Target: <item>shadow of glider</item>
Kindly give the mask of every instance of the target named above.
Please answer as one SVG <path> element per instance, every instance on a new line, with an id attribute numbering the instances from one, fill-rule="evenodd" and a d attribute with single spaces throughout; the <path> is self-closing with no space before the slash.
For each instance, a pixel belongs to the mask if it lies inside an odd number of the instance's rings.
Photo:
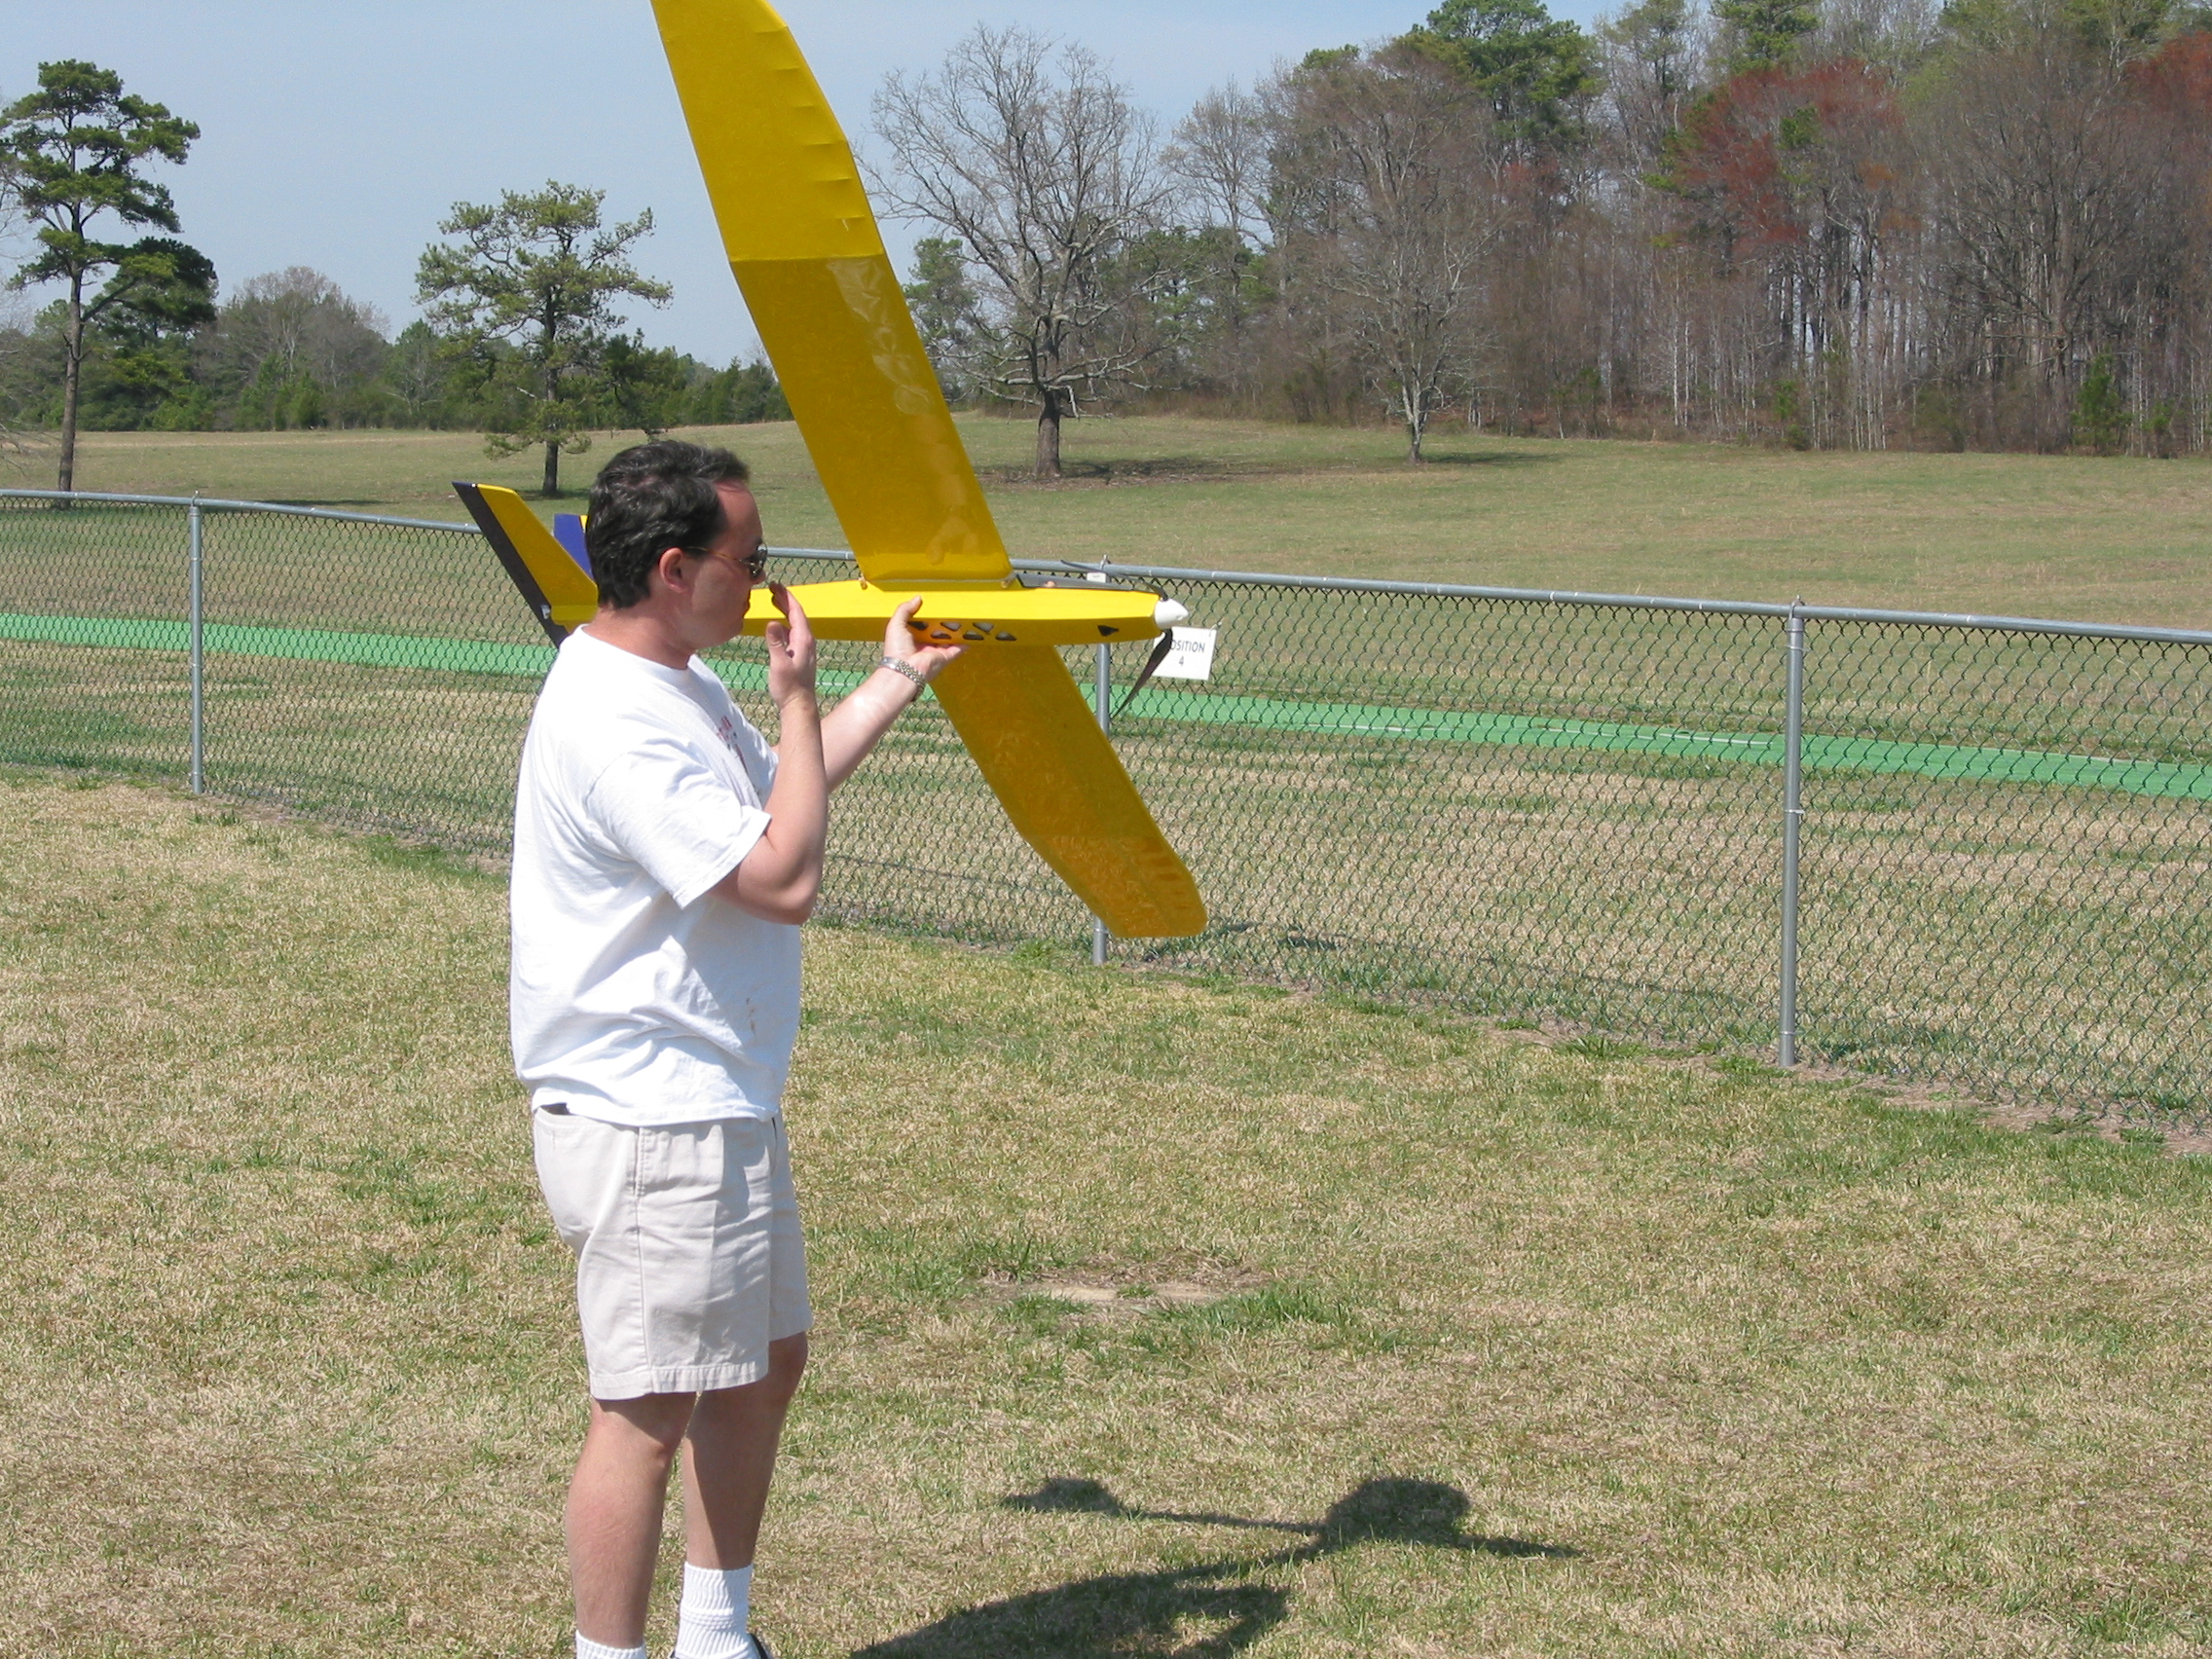
<path id="1" fill-rule="evenodd" d="M 1188 869 L 1157 827 L 1055 647 L 1158 638 L 1178 612 L 1156 595 L 1094 585 L 1024 586 L 1016 577 L 903 297 L 846 139 L 788 27 L 764 0 L 655 0 L 659 29 L 733 271 L 862 572 L 861 579 L 793 588 L 819 638 L 877 640 L 899 603 L 920 594 L 917 632 L 969 647 L 934 683 L 939 701 L 1017 830 L 1116 936 L 1183 937 L 1203 931 L 1206 913 Z M 509 490 L 455 485 L 546 632 L 557 642 L 593 613 L 597 595 L 588 571 Z M 755 636 L 777 614 L 760 589 L 745 629 Z"/>
<path id="2" fill-rule="evenodd" d="M 928 1626 L 858 1650 L 853 1659 L 1218 1659 L 1243 1652 L 1284 1622 L 1293 1608 L 1290 1590 L 1258 1575 L 1302 1567 L 1369 1543 L 1411 1545 L 1513 1558 L 1572 1559 L 1577 1550 L 1529 1540 L 1469 1534 L 1459 1527 L 1471 1504 L 1458 1489 L 1429 1481 L 1383 1477 L 1366 1481 L 1333 1505 L 1319 1524 L 1139 1509 L 1123 1504 L 1094 1480 L 1061 1478 L 1001 1501 L 1005 1509 L 1160 1521 L 1288 1534 L 1308 1541 L 1261 1557 L 1232 1556 L 1146 1571 L 1097 1575 L 957 1610 Z"/>

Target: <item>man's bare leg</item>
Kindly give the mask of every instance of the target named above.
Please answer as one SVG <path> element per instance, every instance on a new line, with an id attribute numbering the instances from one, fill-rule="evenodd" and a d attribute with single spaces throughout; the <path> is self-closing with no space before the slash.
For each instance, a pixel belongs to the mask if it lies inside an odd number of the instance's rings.
<path id="1" fill-rule="evenodd" d="M 670 1468 L 682 1445 L 688 1562 L 720 1569 L 752 1564 L 783 1421 L 807 1359 L 804 1335 L 770 1344 L 768 1377 L 754 1384 L 697 1395 L 668 1394 L 591 1404 L 590 1424 L 569 1495 L 568 1535 L 578 1631 L 593 1641 L 626 1649 L 643 1643 Z"/>
<path id="2" fill-rule="evenodd" d="M 770 1344 L 768 1375 L 757 1383 L 700 1394 L 689 1420 L 682 1462 L 685 1499 L 686 1560 L 692 1566 L 727 1570 L 753 1564 L 783 1423 L 807 1360 L 807 1337 L 802 1334 Z"/>
<path id="3" fill-rule="evenodd" d="M 585 1443 L 571 1482 L 567 1512 L 568 1540 L 578 1633 L 594 1641 L 617 1648 L 633 1648 L 643 1643 L 670 1469 L 693 1414 L 697 1395 L 660 1394 L 608 1402 L 594 1400 Z"/>

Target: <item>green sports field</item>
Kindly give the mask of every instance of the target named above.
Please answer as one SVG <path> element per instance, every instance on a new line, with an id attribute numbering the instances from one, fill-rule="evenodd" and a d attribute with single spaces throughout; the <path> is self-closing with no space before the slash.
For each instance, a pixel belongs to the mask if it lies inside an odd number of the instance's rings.
<path id="1" fill-rule="evenodd" d="M 2212 626 L 2212 463 L 2007 455 L 1804 454 L 1707 445 L 1509 439 L 1439 427 L 1428 467 L 1406 468 L 1391 431 L 1156 417 L 1078 422 L 1068 428 L 1069 481 L 1045 488 L 1024 480 L 1032 429 L 1021 421 L 967 416 L 960 423 L 1016 555 L 1521 586 L 1984 611 L 2180 626 Z M 81 456 L 80 488 L 316 503 L 404 515 L 462 517 L 446 484 L 456 476 L 535 489 L 535 459 L 488 460 L 470 434 L 374 432 L 88 435 Z M 793 427 L 785 424 L 682 434 L 733 444 L 754 462 L 770 539 L 793 545 L 843 545 Z M 572 488 L 631 434 L 608 434 L 564 466 Z M 4 482 L 51 483 L 25 466 Z"/>

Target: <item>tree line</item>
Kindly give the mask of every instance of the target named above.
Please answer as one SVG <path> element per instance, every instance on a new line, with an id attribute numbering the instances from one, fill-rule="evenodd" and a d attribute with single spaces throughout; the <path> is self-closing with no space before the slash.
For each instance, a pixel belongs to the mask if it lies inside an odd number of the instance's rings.
<path id="1" fill-rule="evenodd" d="M 85 430 L 280 430 L 383 426 L 485 430 L 496 378 L 456 350 L 456 338 L 420 319 L 395 332 L 378 309 L 349 297 L 332 278 L 309 268 L 295 267 L 247 279 L 200 324 L 178 328 L 132 316 L 97 319 L 89 330 L 80 414 Z M 608 371 L 596 389 L 597 426 L 649 429 L 789 419 L 774 375 L 765 362 L 742 359 L 720 368 L 671 350 L 645 347 L 635 334 L 611 336 L 600 345 Z M 65 321 L 56 301 L 27 322 L 0 330 L 0 408 L 20 427 L 59 427 Z"/>
<path id="2" fill-rule="evenodd" d="M 2163 0 L 1641 0 L 1585 31 L 1532 0 L 1445 0 L 1419 25 L 1382 45 L 1317 50 L 1251 89 L 1216 88 L 1163 134 L 1090 53 L 1014 29 L 978 28 L 933 72 L 889 76 L 874 102 L 878 202 L 927 228 L 907 293 L 950 392 L 1037 410 L 1039 473 L 1055 473 L 1060 421 L 1099 406 L 1168 400 L 1306 420 L 1386 419 L 1403 426 L 1413 460 L 1439 418 L 1515 433 L 1692 435 L 1813 447 L 1976 447 L 2165 454 L 2205 448 L 2212 425 L 2212 18 Z"/>
<path id="3" fill-rule="evenodd" d="M 958 403 L 1035 410 L 1039 475 L 1057 475 L 1061 423 L 1104 408 L 1180 405 L 1308 421 L 1392 421 L 1415 461 L 1439 419 L 1520 434 L 1713 437 L 1808 448 L 1972 447 L 2173 454 L 2212 443 L 2212 14 L 2175 0 L 1641 0 L 1586 31 L 1533 0 L 1446 0 L 1395 40 L 1313 51 L 1252 88 L 1217 87 L 1164 132 L 1091 52 L 1017 29 L 977 28 L 931 71 L 892 74 L 874 98 L 872 189 L 881 209 L 923 226 L 905 290 L 947 392 Z M 605 221 L 602 193 L 561 183 L 454 209 L 418 264 L 419 319 L 401 330 L 313 270 L 268 273 L 224 293 L 149 168 L 182 164 L 199 129 L 89 62 L 42 64 L 38 91 L 0 109 L 0 200 L 30 239 L 10 286 L 60 294 L 37 313 L 0 320 L 0 428 L 58 427 L 65 487 L 76 428 L 394 425 L 480 428 L 494 450 L 542 449 L 545 490 L 589 432 L 784 418 L 789 411 L 764 362 L 713 366 L 646 344 L 620 308 L 669 297 L 631 258 L 652 220 Z"/>
<path id="4" fill-rule="evenodd" d="M 213 261 L 185 241 L 170 192 L 149 169 L 184 164 L 200 129 L 160 104 L 127 92 L 115 72 L 72 59 L 40 65 L 38 90 L 0 108 L 0 214 L 29 250 L 9 275 L 10 290 L 59 289 L 42 309 L 0 319 L 0 442 L 49 428 L 59 434 L 58 487 L 71 489 L 78 430 L 402 426 L 483 430 L 493 454 L 541 449 L 545 494 L 559 493 L 559 458 L 586 447 L 594 428 L 644 430 L 789 419 L 788 405 L 765 360 L 740 360 L 719 367 L 645 342 L 617 307 L 625 298 L 665 305 L 673 290 L 636 269 L 631 250 L 652 230 L 649 210 L 627 222 L 606 223 L 603 192 L 556 183 L 483 205 L 458 203 L 419 260 L 417 297 L 425 314 L 394 334 L 386 315 L 305 266 L 255 276 L 223 294 Z"/>

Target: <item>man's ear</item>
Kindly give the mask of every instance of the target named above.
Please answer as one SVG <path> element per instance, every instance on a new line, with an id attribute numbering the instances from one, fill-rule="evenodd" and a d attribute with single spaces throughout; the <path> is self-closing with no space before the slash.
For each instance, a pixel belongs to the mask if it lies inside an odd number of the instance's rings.
<path id="1" fill-rule="evenodd" d="M 686 591 L 689 585 L 683 567 L 684 552 L 679 548 L 671 547 L 663 550 L 656 563 L 655 569 L 663 586 L 679 591 Z"/>

